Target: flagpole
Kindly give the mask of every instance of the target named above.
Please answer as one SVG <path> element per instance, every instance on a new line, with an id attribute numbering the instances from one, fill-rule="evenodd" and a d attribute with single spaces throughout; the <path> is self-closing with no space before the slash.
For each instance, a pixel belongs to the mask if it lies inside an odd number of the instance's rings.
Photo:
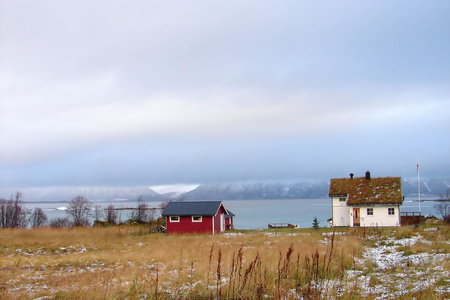
<path id="1" fill-rule="evenodd" d="M 419 207 L 419 213 L 421 216 L 421 201 L 420 184 L 420 174 L 419 159 L 418 160 L 417 166 L 418 180 L 418 191 Z"/>

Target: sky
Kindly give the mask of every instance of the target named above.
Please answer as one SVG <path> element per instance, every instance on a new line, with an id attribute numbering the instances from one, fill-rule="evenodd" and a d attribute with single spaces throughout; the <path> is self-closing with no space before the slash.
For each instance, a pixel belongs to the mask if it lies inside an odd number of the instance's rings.
<path id="1" fill-rule="evenodd" d="M 255 181 L 282 181 L 324 179 L 346 177 L 352 172 L 359 176 L 369 169 L 373 177 L 394 176 L 415 177 L 419 158 L 421 176 L 450 178 L 450 13 L 450 1 L 345 1 L 255 1 L 176 1 L 17 0 L 0 2 L 0 187 L 87 186 L 187 185 Z"/>

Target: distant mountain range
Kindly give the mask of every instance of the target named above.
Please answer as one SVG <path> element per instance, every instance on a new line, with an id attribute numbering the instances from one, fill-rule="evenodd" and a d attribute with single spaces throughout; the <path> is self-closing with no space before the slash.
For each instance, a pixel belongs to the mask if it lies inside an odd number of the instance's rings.
<path id="1" fill-rule="evenodd" d="M 265 199 L 290 199 L 321 198 L 328 197 L 328 193 L 329 181 L 307 181 L 303 182 L 283 183 L 238 183 L 216 184 L 204 184 L 199 186 L 193 190 L 185 193 L 171 193 L 159 194 L 147 186 L 127 187 L 64 187 L 42 188 L 0 189 L 0 198 L 9 199 L 11 195 L 17 191 L 23 192 L 23 201 L 30 202 L 67 202 L 76 196 L 81 195 L 94 202 L 136 201 L 140 196 L 144 201 L 155 202 L 169 201 L 181 198 L 188 200 L 242 200 Z M 438 197 L 441 195 L 445 195 L 450 188 L 450 179 L 425 179 L 421 180 L 421 196 Z M 418 195 L 417 179 L 403 179 L 402 183 L 403 195 L 412 197 Z"/>
<path id="2" fill-rule="evenodd" d="M 187 200 L 234 200 L 257 199 L 291 199 L 327 197 L 329 183 L 325 182 L 297 182 L 295 183 L 243 183 L 221 184 L 209 184 L 201 185 L 195 189 L 181 195 Z"/>
<path id="3" fill-rule="evenodd" d="M 312 182 L 278 183 L 245 183 L 223 184 L 209 184 L 201 185 L 195 189 L 181 195 L 187 200 L 235 200 L 258 199 L 294 199 L 317 198 L 324 198 L 328 197 L 329 181 L 316 181 Z M 450 179 L 423 179 L 421 182 L 421 196 L 438 197 L 441 195 L 445 195 L 450 188 Z M 412 197 L 418 195 L 418 190 L 417 179 L 403 179 L 402 186 L 404 196 L 408 196 Z"/>
<path id="4" fill-rule="evenodd" d="M 140 197 L 145 201 L 149 201 L 153 202 L 160 201 L 164 201 L 180 195 L 176 193 L 160 194 L 145 186 L 137 186 L 133 187 L 41 187 L 35 188 L 7 189 L 0 189 L 0 198 L 9 199 L 11 195 L 19 191 L 23 194 L 23 201 L 28 202 L 67 202 L 78 195 L 83 196 L 94 202 L 102 202 L 135 201 Z"/>
<path id="5" fill-rule="evenodd" d="M 421 179 L 420 191 L 421 195 L 433 197 L 434 196 L 438 197 L 442 195 L 443 196 L 447 195 L 450 189 L 450 179 L 434 178 L 430 178 L 428 179 Z M 413 179 L 403 179 L 402 184 L 403 194 L 406 196 L 418 196 L 418 182 L 417 177 Z"/>

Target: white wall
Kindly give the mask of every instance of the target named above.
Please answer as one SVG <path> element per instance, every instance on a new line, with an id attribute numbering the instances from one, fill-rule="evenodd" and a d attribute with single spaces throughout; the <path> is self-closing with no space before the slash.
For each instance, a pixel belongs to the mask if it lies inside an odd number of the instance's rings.
<path id="1" fill-rule="evenodd" d="M 360 206 L 360 225 L 366 227 L 374 227 L 378 226 L 380 227 L 387 226 L 391 227 L 392 226 L 400 226 L 400 211 L 399 206 Z M 367 208 L 373 208 L 373 215 L 367 215 Z M 388 215 L 388 208 L 394 208 L 394 215 Z"/>
<path id="2" fill-rule="evenodd" d="M 347 205 L 346 201 L 339 201 L 339 198 L 343 198 L 341 197 L 332 197 L 332 226 L 351 226 L 350 212 L 350 208 Z"/>
<path id="3" fill-rule="evenodd" d="M 391 227 L 400 226 L 400 207 L 397 205 L 390 206 L 357 206 L 360 210 L 360 227 L 378 227 L 386 226 Z M 332 226 L 353 226 L 353 207 L 347 205 L 347 201 L 339 201 L 339 197 L 332 197 Z M 394 215 L 388 215 L 388 208 L 394 208 Z M 373 215 L 367 215 L 367 208 L 373 208 Z"/>

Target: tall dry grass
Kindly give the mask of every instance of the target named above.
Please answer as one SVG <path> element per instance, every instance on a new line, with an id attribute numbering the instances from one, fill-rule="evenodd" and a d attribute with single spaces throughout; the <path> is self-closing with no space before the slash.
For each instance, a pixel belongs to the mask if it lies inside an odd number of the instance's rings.
<path id="1" fill-rule="evenodd" d="M 85 228 L 63 229 L 43 228 L 27 230 L 21 229 L 0 229 L 0 299 L 30 299 L 38 297 L 51 296 L 60 299 L 175 299 L 183 298 L 192 299 L 259 299 L 272 296 L 276 299 L 307 298 L 335 298 L 346 299 L 360 296 L 357 286 L 343 295 L 340 291 L 345 282 L 347 270 L 354 269 L 364 247 L 375 240 L 397 235 L 407 236 L 416 232 L 406 233 L 390 229 L 382 230 L 371 229 L 349 230 L 337 233 L 312 230 L 300 230 L 280 232 L 261 231 L 209 236 L 182 236 L 158 234 L 148 234 L 146 227 L 112 227 L 108 228 Z"/>

